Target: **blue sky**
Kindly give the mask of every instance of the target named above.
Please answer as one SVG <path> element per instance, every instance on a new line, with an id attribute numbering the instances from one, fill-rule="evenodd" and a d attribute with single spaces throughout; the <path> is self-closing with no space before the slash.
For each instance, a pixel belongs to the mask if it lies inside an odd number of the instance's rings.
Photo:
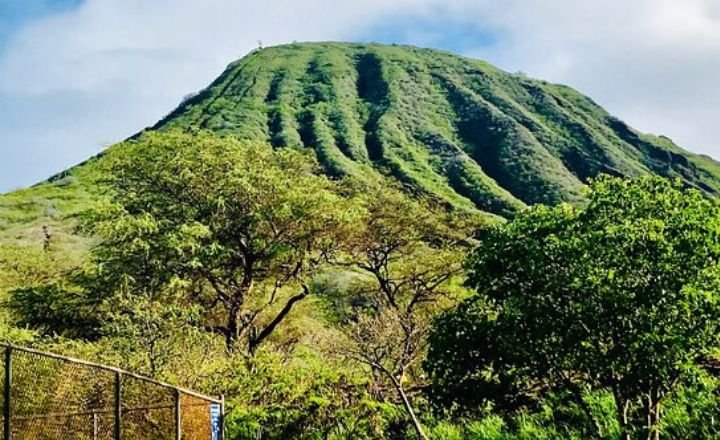
<path id="1" fill-rule="evenodd" d="M 2 50 L 14 33 L 21 29 L 24 24 L 44 17 L 50 15 L 61 13 L 65 11 L 71 10 L 79 6 L 83 0 L 0 0 L 0 50 Z"/>
<path id="2" fill-rule="evenodd" d="M 381 43 L 402 43 L 443 49 L 459 53 L 464 53 L 484 48 L 490 48 L 498 44 L 501 37 L 501 32 L 490 27 L 486 28 L 470 19 L 441 13 L 435 16 L 392 15 L 381 19 L 358 32 L 357 39 Z"/>
<path id="3" fill-rule="evenodd" d="M 353 0 L 141 0 L 0 0 L 0 192 L 30 185 L 83 160 L 162 118 L 187 94 L 205 87 L 231 62 L 255 48 L 259 39 L 266 45 L 300 41 L 339 40 L 413 44 L 444 49 L 485 60 L 509 71 L 521 70 L 535 77 L 573 85 L 640 130 L 667 135 L 688 149 L 720 157 L 720 125 L 716 123 L 720 106 L 720 89 L 714 85 L 720 74 L 720 4 L 713 0 L 585 0 Z"/>

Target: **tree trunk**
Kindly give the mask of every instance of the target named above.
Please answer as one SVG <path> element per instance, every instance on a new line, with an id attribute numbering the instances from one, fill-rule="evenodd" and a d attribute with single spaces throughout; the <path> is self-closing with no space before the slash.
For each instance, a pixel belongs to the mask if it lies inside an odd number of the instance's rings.
<path id="1" fill-rule="evenodd" d="M 386 371 L 387 376 L 388 375 L 396 389 L 410 418 L 416 433 L 421 440 L 429 440 L 422 427 L 419 421 L 403 388 L 401 383 L 394 376 L 390 371 Z"/>
<path id="2" fill-rule="evenodd" d="M 619 423 L 621 430 L 621 440 L 632 440 L 629 423 L 628 417 L 629 401 L 623 397 L 617 388 L 613 388 L 613 394 L 617 409 L 616 412 L 616 417 Z"/>
<path id="3" fill-rule="evenodd" d="M 660 418 L 660 414 L 661 410 L 660 405 L 660 397 L 659 393 L 650 392 L 644 400 L 643 410 L 646 422 L 646 426 L 645 427 L 647 435 L 647 440 L 660 440 L 660 432 L 658 425 Z"/>
<path id="4" fill-rule="evenodd" d="M 654 416 L 653 417 L 652 440 L 660 440 L 660 429 L 658 425 L 660 420 L 661 412 L 661 408 L 660 403 L 658 400 L 655 404 L 653 411 Z"/>
<path id="5" fill-rule="evenodd" d="M 226 350 L 230 353 L 234 352 L 237 347 L 237 341 L 239 337 L 239 331 L 240 327 L 239 322 L 240 316 L 240 312 L 238 307 L 233 306 L 228 310 L 227 325 L 225 334 L 226 340 Z"/>

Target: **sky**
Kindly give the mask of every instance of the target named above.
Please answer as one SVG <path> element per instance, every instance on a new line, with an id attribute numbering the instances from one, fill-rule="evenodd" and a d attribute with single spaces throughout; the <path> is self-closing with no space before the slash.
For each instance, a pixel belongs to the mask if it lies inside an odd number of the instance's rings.
<path id="1" fill-rule="evenodd" d="M 720 158 L 720 86 L 720 2 L 713 0 L 323 0 L 0 0 L 0 193 L 36 183 L 149 126 L 171 111 L 188 94 L 204 88 L 231 62 L 257 47 L 299 41 L 357 41 L 399 43 L 444 49 L 490 62 L 508 71 L 523 71 L 530 76 L 573 86 L 634 127 L 647 132 L 666 135 L 686 149 Z"/>

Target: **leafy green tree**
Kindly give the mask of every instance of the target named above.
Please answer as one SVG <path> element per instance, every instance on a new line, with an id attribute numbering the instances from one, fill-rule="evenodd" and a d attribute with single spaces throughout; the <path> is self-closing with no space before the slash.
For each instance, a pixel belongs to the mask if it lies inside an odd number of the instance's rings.
<path id="1" fill-rule="evenodd" d="M 338 265 L 350 269 L 356 276 L 353 280 L 353 290 L 356 294 L 343 326 L 349 342 L 340 349 L 346 356 L 369 367 L 382 395 L 386 389 L 383 384 L 390 383 L 389 392 L 397 395 L 406 411 L 419 438 L 427 438 L 413 408 L 411 388 L 417 390 L 424 383 L 420 367 L 426 354 L 427 340 L 433 318 L 442 311 L 457 303 L 461 290 L 457 281 L 462 275 L 462 261 L 470 247 L 469 243 L 478 224 L 477 219 L 449 213 L 432 206 L 429 202 L 413 200 L 396 188 L 386 186 L 381 188 L 366 188 L 358 199 L 363 213 L 355 229 L 343 246 Z"/>
<path id="2" fill-rule="evenodd" d="M 33 329 L 49 335 L 60 334 L 89 337 L 94 335 L 98 322 L 96 315 L 96 303 L 84 295 L 82 289 L 78 288 L 73 281 L 78 275 L 77 267 L 81 264 L 74 255 L 69 255 L 61 250 L 51 250 L 47 245 L 6 245 L 0 247 L 0 296 L 4 309 L 3 318 L 20 327 Z"/>
<path id="3" fill-rule="evenodd" d="M 152 133 L 114 148 L 102 161 L 112 177 L 108 180 L 111 202 L 96 210 L 85 220 L 90 232 L 100 238 L 92 256 L 100 269 L 89 289 L 145 296 L 154 300 L 184 292 L 184 301 L 202 306 L 207 328 L 225 337 L 228 348 L 235 348 L 241 337 L 246 338 L 246 346 L 251 352 L 270 336 L 298 302 L 311 294 L 307 279 L 337 247 L 351 221 L 353 212 L 335 192 L 335 183 L 317 173 L 316 163 L 303 153 L 294 149 L 273 150 L 269 145 L 246 143 L 201 132 L 193 134 L 172 131 L 165 133 Z"/>
<path id="4" fill-rule="evenodd" d="M 720 438 L 720 385 L 717 368 L 715 368 L 714 374 L 700 374 L 693 378 L 692 383 L 685 385 L 670 397 L 670 401 L 666 403 L 661 422 L 663 431 L 671 439 L 715 439 Z"/>
<path id="5" fill-rule="evenodd" d="M 154 301 L 141 297 L 115 298 L 116 303 L 113 311 L 103 324 L 101 330 L 104 340 L 111 348 L 112 352 L 122 356 L 123 360 L 122 364 L 126 369 L 151 377 L 174 381 L 181 380 L 182 386 L 190 386 L 191 375 L 178 370 L 194 361 L 201 363 L 210 359 L 214 348 L 218 346 L 215 335 L 202 330 L 198 323 L 201 312 L 199 307 L 188 307 L 184 305 Z M 203 358 L 192 358 L 200 346 Z M 196 371 L 203 369 L 196 365 L 190 368 Z"/>
<path id="6" fill-rule="evenodd" d="M 468 391 L 503 374 L 515 376 L 515 383 L 551 384 L 579 393 L 590 390 L 609 390 L 615 400 L 617 421 L 624 438 L 660 438 L 661 403 L 681 384 L 695 376 L 697 361 L 720 345 L 720 205 L 697 190 L 683 188 L 680 183 L 651 177 L 628 180 L 604 177 L 592 182 L 585 207 L 562 206 L 554 208 L 539 207 L 526 211 L 511 222 L 491 230 L 468 261 L 469 283 L 478 294 L 439 320 L 427 366 L 437 385 Z M 599 423 L 597 435 L 602 436 Z"/>
<path id="7" fill-rule="evenodd" d="M 277 352 L 272 344 L 267 344 L 259 349 L 255 357 L 248 359 L 236 359 L 217 378 L 220 390 L 233 397 L 228 400 L 227 429 L 228 438 L 241 440 L 259 439 L 368 439 L 405 438 L 390 433 L 397 430 L 396 426 L 405 427 L 402 407 L 392 402 L 379 402 L 372 395 L 366 379 L 353 365 L 336 358 L 331 360 L 325 355 L 306 348 L 288 359 L 284 353 Z"/>

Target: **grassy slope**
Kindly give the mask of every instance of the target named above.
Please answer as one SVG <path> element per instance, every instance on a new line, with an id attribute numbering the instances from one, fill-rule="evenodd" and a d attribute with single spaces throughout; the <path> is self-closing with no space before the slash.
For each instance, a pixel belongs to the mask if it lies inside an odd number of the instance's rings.
<path id="1" fill-rule="evenodd" d="M 448 53 L 411 47 L 336 43 L 315 43 L 280 46 L 256 52 L 230 65 L 226 71 L 207 89 L 178 108 L 155 128 L 196 126 L 255 140 L 268 140 L 275 145 L 314 148 L 329 174 L 358 174 L 368 179 L 378 174 L 390 175 L 457 206 L 473 207 L 506 216 L 526 204 L 579 200 L 582 183 L 601 172 L 631 176 L 651 172 L 682 179 L 713 194 L 720 190 L 720 167 L 712 160 L 683 151 L 667 139 L 637 133 L 584 96 L 569 88 L 502 72 L 484 62 L 462 58 Z"/>
<path id="2" fill-rule="evenodd" d="M 95 177 L 93 167 L 80 167 L 55 180 L 0 196 L 0 246 L 29 246 L 40 249 L 44 240 L 44 227 L 49 232 L 54 248 L 70 256 L 84 253 L 88 244 L 87 240 L 75 234 L 76 215 L 91 205 L 98 196 L 97 188 L 92 184 Z"/>
<path id="3" fill-rule="evenodd" d="M 407 183 L 411 190 L 428 193 L 452 205 L 507 216 L 528 203 L 578 201 L 583 181 L 602 172 L 631 176 L 649 172 L 682 178 L 688 183 L 712 193 L 720 193 L 720 166 L 711 159 L 685 152 L 665 138 L 637 133 L 582 95 L 570 88 L 503 72 L 486 63 L 438 51 L 402 46 L 330 43 L 284 45 L 255 52 L 231 64 L 211 86 L 183 104 L 153 128 L 199 127 L 254 140 L 265 140 L 278 147 L 313 148 L 329 174 L 374 179 L 386 174 Z M 68 176 L 0 197 L 0 244 L 41 243 L 43 225 L 49 226 L 56 242 L 72 251 L 86 245 L 72 234 L 72 216 L 92 201 L 97 191 L 93 184 L 94 170 L 92 162 L 69 171 Z"/>

